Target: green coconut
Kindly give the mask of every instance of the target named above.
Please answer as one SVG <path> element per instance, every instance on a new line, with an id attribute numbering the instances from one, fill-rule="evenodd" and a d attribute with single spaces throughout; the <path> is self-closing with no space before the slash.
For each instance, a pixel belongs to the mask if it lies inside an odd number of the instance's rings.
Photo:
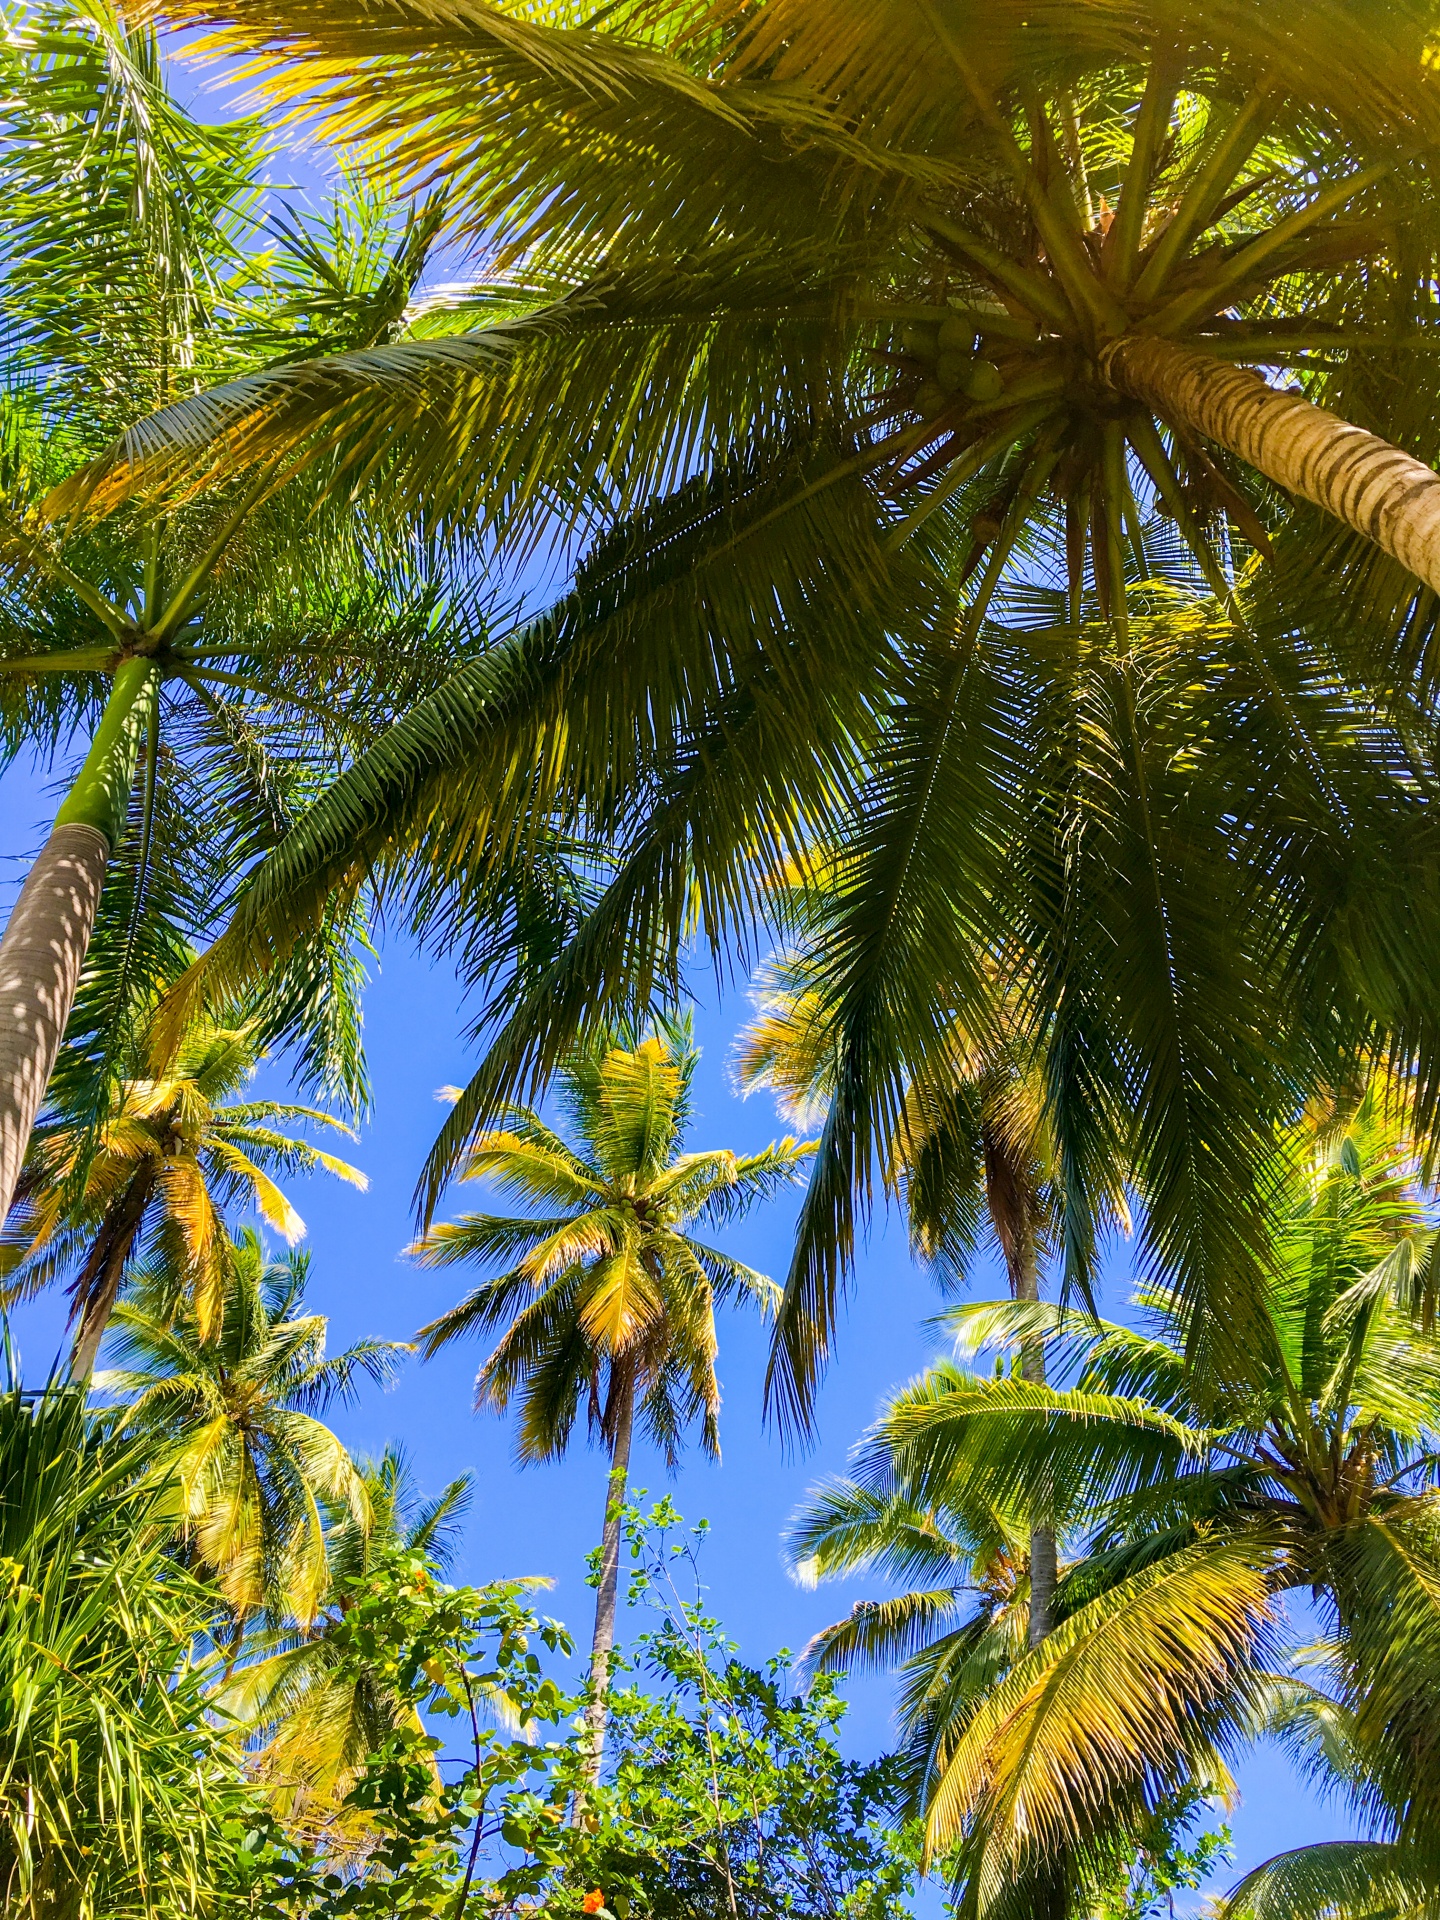
<path id="1" fill-rule="evenodd" d="M 974 353 L 976 341 L 974 321 L 971 317 L 955 314 L 941 323 L 938 330 L 938 346 L 941 353 L 952 352 L 961 353 L 968 357 Z"/>
<path id="2" fill-rule="evenodd" d="M 975 358 L 969 362 L 962 389 L 968 398 L 977 403 L 988 403 L 999 399 L 1004 390 L 1004 380 L 1000 370 L 993 362 L 982 358 Z"/>
<path id="3" fill-rule="evenodd" d="M 933 362 L 939 350 L 936 326 L 924 324 L 910 324 L 899 329 L 899 337 L 902 348 L 907 353 L 921 360 Z"/>
<path id="4" fill-rule="evenodd" d="M 973 363 L 972 353 L 951 350 L 941 352 L 935 365 L 935 379 L 946 392 L 952 394 L 966 390 Z"/>

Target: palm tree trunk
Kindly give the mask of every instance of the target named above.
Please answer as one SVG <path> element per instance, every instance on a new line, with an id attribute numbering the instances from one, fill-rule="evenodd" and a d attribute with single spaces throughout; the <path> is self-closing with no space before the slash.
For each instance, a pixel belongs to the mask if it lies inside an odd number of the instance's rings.
<path id="1" fill-rule="evenodd" d="M 0 1220 L 9 1213 L 36 1116 L 68 1018 L 92 930 L 108 861 L 124 825 L 142 737 L 159 676 L 152 661 L 132 658 L 116 671 L 112 690 L 86 759 L 24 886 L 0 941 Z"/>
<path id="2" fill-rule="evenodd" d="M 0 1205 L 9 1213 L 34 1122 L 70 1010 L 98 904 L 110 848 L 104 835 L 83 824 L 55 826 L 30 872 L 0 940 Z"/>
<path id="3" fill-rule="evenodd" d="M 1274 389 L 1256 372 L 1154 336 L 1124 335 L 1101 351 L 1101 368 L 1114 387 L 1174 423 L 1217 442 L 1279 486 L 1318 505 L 1375 543 L 1433 589 L 1440 591 L 1440 475 L 1409 454 L 1293 393 Z"/>
<path id="4" fill-rule="evenodd" d="M 119 1293 L 127 1261 L 154 1185 L 154 1168 L 148 1161 L 126 1187 L 119 1201 L 107 1213 L 74 1289 L 74 1317 L 78 1323 L 70 1364 L 71 1380 L 78 1383 L 87 1382 L 93 1372 L 101 1341 Z"/>
<path id="5" fill-rule="evenodd" d="M 982 1146 L 987 1206 L 1005 1262 L 1012 1299 L 1027 1302 L 1039 1301 L 1039 1257 L 1037 1227 L 1040 1209 L 1033 1171 L 1024 1152 L 1006 1130 L 986 1124 L 982 1128 Z M 1058 1549 L 1053 1528 L 1033 1528 L 1030 1540 L 1030 1603 L 1028 1637 L 1031 1648 L 1039 1644 L 1051 1629 Z M 1022 1341 L 1020 1356 L 1021 1377 L 1030 1383 L 1046 1384 L 1044 1341 Z"/>
<path id="6" fill-rule="evenodd" d="M 622 1514 L 626 1495 L 633 1426 L 634 1381 L 627 1377 L 621 1386 L 607 1487 L 590 1675 L 591 1699 L 587 1712 L 586 1779 L 591 1786 L 599 1781 L 607 1720 L 607 1697 L 610 1657 L 614 1645 Z"/>
<path id="7" fill-rule="evenodd" d="M 1028 1642 L 1033 1649 L 1043 1641 L 1053 1624 L 1053 1599 L 1057 1576 L 1057 1545 L 1054 1529 L 1036 1526 L 1030 1536 L 1030 1602 Z M 1034 1226 L 1028 1223 L 1019 1243 L 1011 1280 L 1015 1299 L 1030 1302 L 1039 1301 L 1039 1267 Z M 1043 1385 L 1047 1382 L 1043 1341 L 1027 1341 L 1022 1345 L 1020 1363 L 1021 1377 L 1028 1382 Z"/>

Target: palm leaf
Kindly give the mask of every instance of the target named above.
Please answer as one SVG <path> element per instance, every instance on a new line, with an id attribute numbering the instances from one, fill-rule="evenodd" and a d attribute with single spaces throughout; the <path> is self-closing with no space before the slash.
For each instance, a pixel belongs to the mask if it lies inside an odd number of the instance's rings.
<path id="1" fill-rule="evenodd" d="M 1262 1644 L 1268 1614 L 1271 1547 L 1260 1538 L 1203 1543 L 1127 1583 L 1069 1617 L 984 1700 L 950 1753 L 935 1789 L 927 1824 L 930 1848 L 941 1850 L 970 1819 L 985 1836 L 980 1878 L 988 1891 L 1018 1862 L 1039 1852 L 1083 1843 L 1104 1822 L 1111 1800 L 1151 1774 L 1183 1769 L 1219 1728 L 1234 1727 L 1247 1669 Z"/>

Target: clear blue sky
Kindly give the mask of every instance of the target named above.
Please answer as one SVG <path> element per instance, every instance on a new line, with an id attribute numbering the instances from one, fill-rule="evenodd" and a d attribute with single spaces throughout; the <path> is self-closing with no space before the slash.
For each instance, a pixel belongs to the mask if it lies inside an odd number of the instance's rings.
<path id="1" fill-rule="evenodd" d="M 733 1313 L 722 1326 L 723 1461 L 689 1455 L 671 1489 L 683 1514 L 713 1523 L 705 1561 L 713 1605 L 748 1657 L 759 1661 L 781 1646 L 793 1649 L 872 1587 L 859 1582 L 806 1591 L 789 1580 L 780 1560 L 779 1535 L 788 1515 L 816 1476 L 843 1469 L 846 1451 L 889 1391 L 922 1367 L 935 1348 L 920 1323 L 936 1309 L 935 1295 L 910 1261 L 898 1221 L 881 1219 L 862 1254 L 834 1365 L 819 1401 L 819 1445 L 804 1459 L 787 1458 L 760 1418 L 765 1336 L 752 1318 Z M 460 1039 L 466 1022 L 454 978 L 395 940 L 386 946 L 367 1000 L 366 1037 L 376 1095 L 375 1117 L 350 1155 L 371 1177 L 368 1194 L 319 1178 L 289 1189 L 309 1227 L 314 1307 L 329 1314 L 333 1348 L 365 1334 L 402 1339 L 460 1295 L 460 1275 L 424 1273 L 403 1261 L 415 1173 L 443 1115 L 435 1089 L 465 1079 L 472 1064 Z M 471 1412 L 471 1382 L 480 1351 L 457 1346 L 425 1366 L 410 1362 L 389 1394 L 371 1393 L 333 1422 L 354 1451 L 377 1451 L 390 1439 L 404 1442 L 429 1492 L 463 1470 L 475 1476 L 475 1497 L 457 1575 L 472 1580 L 529 1573 L 552 1576 L 556 1586 L 545 1607 L 585 1637 L 592 1598 L 584 1583 L 584 1559 L 598 1532 L 603 1475 L 600 1456 L 581 1443 L 564 1464 L 516 1469 L 503 1422 Z M 749 1149 L 786 1130 L 764 1097 L 737 1098 L 728 1071 L 730 1048 L 747 1006 L 739 993 L 697 1008 L 697 1035 L 703 1047 L 692 1145 Z M 1340 1819 L 1317 1805 L 1279 1755 L 1261 1753 L 1241 1770 L 1242 1802 L 1234 1821 L 1239 1869 L 1287 1846 L 1336 1835 Z M 46 786 L 28 767 L 15 767 L 0 782 L 0 905 L 7 907 L 52 810 Z M 785 1272 L 795 1201 L 787 1198 L 728 1231 L 728 1250 L 778 1278 Z M 854 1683 L 846 1743 L 856 1755 L 877 1752 L 888 1738 L 888 1690 L 882 1679 Z M 60 1339 L 61 1312 L 53 1298 L 18 1311 L 14 1326 L 30 1378 L 44 1375 Z M 1107 1264 L 1107 1301 L 1118 1305 L 1128 1291 L 1131 1253 L 1121 1246 Z M 662 1466 L 639 1447 L 636 1480 L 656 1493 L 668 1484 Z M 977 1295 L 1001 1291 L 1002 1276 L 992 1267 L 977 1280 Z M 473 1203 L 461 1188 L 453 1210 Z"/>

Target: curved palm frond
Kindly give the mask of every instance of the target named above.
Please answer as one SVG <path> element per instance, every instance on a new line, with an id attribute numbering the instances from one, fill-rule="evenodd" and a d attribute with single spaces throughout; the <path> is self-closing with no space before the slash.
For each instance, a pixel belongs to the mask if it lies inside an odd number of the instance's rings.
<path id="1" fill-rule="evenodd" d="M 1311 1916 L 1332 1915 L 1338 1920 L 1361 1920 L 1361 1916 L 1400 1915 L 1427 1920 L 1440 1902 L 1433 1874 L 1390 1842 L 1353 1840 L 1324 1842 L 1276 1855 L 1251 1871 L 1224 1897 L 1217 1910 L 1229 1920 L 1310 1920 Z"/>
<path id="2" fill-rule="evenodd" d="M 1271 1543 L 1257 1537 L 1204 1542 L 1082 1608 L 1063 1623 L 983 1701 L 946 1758 L 927 1816 L 930 1847 L 938 1852 L 969 1822 L 985 1836 L 981 1880 L 994 1885 L 1017 1860 L 1082 1842 L 1102 1824 L 1114 1800 L 1153 1773 L 1180 1769 L 1227 1726 L 1237 1731 L 1237 1702 L 1245 1696 L 1245 1675 L 1263 1649 L 1270 1608 Z"/>

